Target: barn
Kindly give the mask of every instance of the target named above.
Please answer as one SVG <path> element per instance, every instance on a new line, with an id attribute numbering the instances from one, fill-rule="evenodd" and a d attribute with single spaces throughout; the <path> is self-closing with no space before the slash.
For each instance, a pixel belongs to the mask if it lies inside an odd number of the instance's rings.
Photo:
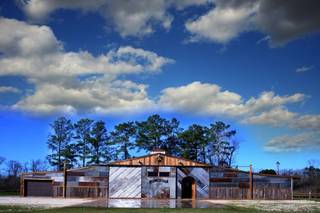
<path id="1" fill-rule="evenodd" d="M 228 168 L 213 167 L 208 164 L 193 161 L 169 155 L 164 150 L 155 150 L 148 155 L 110 163 L 105 165 L 94 165 L 86 167 L 55 172 L 45 172 L 23 173 L 21 176 L 21 196 L 75 197 L 89 197 L 94 198 L 98 197 L 109 198 L 134 198 L 157 199 L 291 199 L 292 195 L 293 177 L 273 175 L 265 175 Z"/>

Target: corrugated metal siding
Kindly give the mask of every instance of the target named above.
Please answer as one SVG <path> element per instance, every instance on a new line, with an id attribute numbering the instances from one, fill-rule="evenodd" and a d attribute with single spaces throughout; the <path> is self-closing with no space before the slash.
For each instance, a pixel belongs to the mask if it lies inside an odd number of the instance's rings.
<path id="1" fill-rule="evenodd" d="M 109 185 L 109 197 L 112 198 L 141 198 L 141 168 L 137 167 L 112 167 L 110 168 Z"/>

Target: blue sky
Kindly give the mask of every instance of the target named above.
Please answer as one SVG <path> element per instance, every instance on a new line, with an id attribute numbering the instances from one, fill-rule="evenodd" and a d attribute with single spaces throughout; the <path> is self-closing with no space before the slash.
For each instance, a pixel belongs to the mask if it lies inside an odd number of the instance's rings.
<path id="1" fill-rule="evenodd" d="M 320 110 L 319 88 L 320 46 L 319 38 L 320 19 L 317 11 L 320 7 L 318 1 L 278 1 L 272 0 L 228 1 L 172 1 L 168 0 L 148 1 L 119 1 L 109 2 L 100 0 L 67 2 L 43 0 L 17 1 L 3 0 L 0 5 L 0 157 L 24 161 L 45 157 L 48 152 L 46 145 L 50 122 L 60 115 L 65 115 L 74 120 L 84 117 L 105 120 L 109 129 L 116 123 L 131 120 L 141 120 L 154 113 L 158 113 L 167 118 L 177 117 L 184 128 L 195 122 L 204 125 L 219 120 L 229 123 L 237 130 L 240 143 L 236 164 L 241 165 L 253 164 L 255 168 L 275 168 L 275 161 L 280 161 L 282 168 L 300 168 L 306 166 L 309 159 L 319 160 Z"/>

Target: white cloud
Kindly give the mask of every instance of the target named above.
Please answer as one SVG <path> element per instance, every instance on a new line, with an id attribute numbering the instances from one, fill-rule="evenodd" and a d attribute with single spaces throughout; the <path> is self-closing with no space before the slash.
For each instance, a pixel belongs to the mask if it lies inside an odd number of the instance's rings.
<path id="1" fill-rule="evenodd" d="M 88 113 L 103 114 L 131 112 L 136 112 L 142 109 L 147 109 L 152 107 L 152 101 L 148 98 L 146 90 L 147 86 L 142 84 L 137 84 L 131 81 L 117 80 L 113 80 L 106 78 L 93 78 L 82 81 L 78 80 L 74 82 L 72 86 L 67 82 L 41 83 L 37 84 L 34 94 L 30 95 L 13 106 L 14 109 L 32 112 L 38 114 L 49 114 L 58 112 L 71 113 L 83 112 Z"/>
<path id="2" fill-rule="evenodd" d="M 114 29 L 123 37 L 130 36 L 142 36 L 150 34 L 153 32 L 156 25 L 161 26 L 166 29 L 169 29 L 173 20 L 173 16 L 168 11 L 169 8 L 176 8 L 180 10 L 190 6 L 196 6 L 206 4 L 208 0 L 188 0 L 184 1 L 164 0 L 141 0 L 137 1 L 129 0 L 119 0 L 115 1 L 103 0 L 76 0 L 78 1 L 71 0 L 67 1 L 61 0 L 51 1 L 53 0 L 32 0 L 25 2 L 22 6 L 23 10 L 32 21 L 43 21 L 54 11 L 58 9 L 65 9 L 80 10 L 84 12 L 98 12 L 101 16 L 105 18 L 106 22 L 112 24 Z"/>
<path id="3" fill-rule="evenodd" d="M 59 41 L 58 41 L 49 27 L 45 26 L 30 25 L 24 22 L 11 19 L 0 18 L 0 52 L 4 53 L 0 60 L 1 71 L 0 75 L 23 75 L 35 77 L 39 76 L 56 75 L 73 76 L 77 75 L 98 73 L 112 75 L 131 73 L 150 72 L 159 71 L 164 65 L 175 62 L 173 60 L 159 56 L 153 52 L 135 48 L 129 46 L 121 47 L 116 50 L 112 50 L 108 53 L 95 56 L 86 51 L 72 52 L 65 52 Z"/>
<path id="4" fill-rule="evenodd" d="M 282 107 L 277 107 L 275 108 L 274 108 L 269 111 L 264 111 L 261 113 L 257 115 L 248 116 L 247 118 L 244 118 L 242 122 L 244 123 L 251 124 L 262 124 L 266 125 L 266 124 L 274 126 L 282 126 L 290 124 L 297 115 L 296 113 L 291 112 L 287 110 Z"/>
<path id="5" fill-rule="evenodd" d="M 0 86 L 0 93 L 20 93 L 21 92 L 18 88 L 7 86 Z"/>
<path id="6" fill-rule="evenodd" d="M 219 85 L 197 82 L 192 83 L 184 86 L 167 88 L 163 90 L 159 100 L 160 105 L 164 106 L 168 109 L 174 109 L 208 115 L 221 115 L 238 118 L 257 115 L 262 112 L 266 112 L 272 109 L 276 109 L 287 104 L 301 102 L 307 97 L 302 94 L 298 93 L 288 96 L 281 96 L 277 95 L 273 92 L 262 92 L 257 98 L 253 97 L 249 98 L 246 102 L 241 96 L 241 95 L 227 90 L 223 91 Z"/>
<path id="7" fill-rule="evenodd" d="M 315 132 L 306 132 L 308 133 L 303 133 L 295 135 L 286 135 L 278 137 L 272 139 L 265 145 L 265 149 L 266 151 L 277 152 L 282 152 L 299 151 L 307 149 L 320 149 L 320 146 L 319 133 Z"/>
<path id="8" fill-rule="evenodd" d="M 252 97 L 246 100 L 239 94 L 228 90 L 223 90 L 219 85 L 198 82 L 194 82 L 185 86 L 167 88 L 162 91 L 157 104 L 162 110 L 164 109 L 168 111 L 177 111 L 195 114 L 212 117 L 213 116 L 224 119 L 227 117 L 244 124 L 252 124 L 265 125 L 280 128 L 278 127 L 294 129 L 301 131 L 309 131 L 320 132 L 320 115 L 316 114 L 302 114 L 295 112 L 288 111 L 288 106 L 291 104 L 304 102 L 307 97 L 306 95 L 299 93 L 283 96 L 277 95 L 273 92 L 263 92 L 257 97 Z"/>
<path id="9" fill-rule="evenodd" d="M 215 7 L 211 11 L 195 20 L 190 20 L 185 24 L 186 28 L 193 36 L 193 41 L 201 40 L 202 39 L 207 39 L 219 43 L 226 43 L 238 36 L 241 33 L 247 30 L 250 26 L 251 19 L 249 18 L 257 11 L 257 7 L 252 5 L 248 6 L 247 5 L 238 8 L 234 8 L 230 6 L 226 6 L 223 4 L 219 4 L 218 0 Z"/>
<path id="10" fill-rule="evenodd" d="M 309 115 L 302 115 L 298 116 L 291 122 L 290 127 L 300 129 L 308 129 L 320 131 L 320 115 L 316 114 L 312 115 L 311 114 Z"/>
<path id="11" fill-rule="evenodd" d="M 313 69 L 315 67 L 312 65 L 308 66 L 303 66 L 296 69 L 296 71 L 297 73 L 302 72 L 306 72 Z"/>
<path id="12" fill-rule="evenodd" d="M 3 54 L 13 56 L 31 57 L 32 56 L 58 52 L 62 47 L 60 43 L 56 38 L 50 28 L 46 26 L 29 25 L 23 22 L 12 19 L 0 18 L 0 27 L 1 31 L 0 36 L 0 50 Z"/>
<path id="13" fill-rule="evenodd" d="M 0 51 L 2 54 L 0 58 L 0 76 L 11 75 L 17 75 L 26 77 L 29 82 L 33 84 L 35 88 L 33 92 L 28 94 L 21 100 L 12 107 L 15 109 L 30 111 L 35 113 L 72 112 L 101 112 L 109 113 L 121 111 L 129 111 L 144 107 L 146 108 L 152 104 L 147 95 L 146 91 L 147 85 L 141 84 L 137 84 L 133 82 L 124 80 L 118 80 L 118 76 L 122 74 L 149 73 L 159 72 L 164 65 L 175 62 L 173 60 L 160 56 L 153 52 L 129 46 L 120 47 L 110 51 L 108 53 L 95 56 L 86 51 L 72 52 L 66 52 L 49 27 L 43 26 L 32 25 L 16 20 L 0 18 Z M 24 40 L 31 44 L 29 46 L 24 44 Z M 12 33 L 8 33 L 2 29 L 8 30 Z"/>
<path id="14" fill-rule="evenodd" d="M 191 41 L 199 41 L 203 39 L 218 43 L 224 44 L 239 36 L 242 33 L 246 31 L 257 31 L 267 35 L 257 43 L 268 41 L 271 47 L 279 46 L 304 35 L 320 31 L 320 18 L 318 10 L 320 5 L 318 1 L 309 1 L 293 0 L 289 1 L 269 0 L 249 0 L 245 1 L 223 0 L 214 0 L 214 7 L 207 13 L 194 20 L 189 20 L 186 24 L 186 28 L 191 34 Z"/>
<path id="15" fill-rule="evenodd" d="M 244 108 L 243 103 L 241 96 L 235 93 L 227 91 L 221 91 L 221 89 L 218 85 L 214 84 L 209 84 L 198 82 L 194 82 L 185 86 L 177 87 L 172 87 L 164 89 L 161 93 L 159 101 L 160 105 L 168 110 L 174 110 L 190 112 L 198 114 L 207 115 L 214 115 L 237 116 L 243 113 Z"/>
<path id="16" fill-rule="evenodd" d="M 291 103 L 297 103 L 302 101 L 306 99 L 306 97 L 304 94 L 298 93 L 288 96 L 281 96 L 277 95 L 273 92 L 262 92 L 258 98 L 253 97 L 249 99 L 246 103 L 246 107 L 248 108 L 250 112 L 255 113 L 266 111 L 275 107 L 283 106 L 283 105 Z"/>
<path id="17" fill-rule="evenodd" d="M 94 56 L 87 51 L 71 52 L 65 52 L 61 43 L 54 35 L 51 29 L 46 26 L 31 25 L 24 22 L 12 19 L 0 18 L 0 52 L 4 54 L 0 59 L 0 66 L 1 68 L 0 75 L 25 75 L 29 77 L 45 77 L 57 75 L 70 76 L 98 73 L 112 75 L 131 73 L 150 72 L 159 71 L 166 64 L 175 62 L 173 60 L 162 57 L 153 52 L 134 48 L 129 46 L 120 48 L 98 56 Z"/>

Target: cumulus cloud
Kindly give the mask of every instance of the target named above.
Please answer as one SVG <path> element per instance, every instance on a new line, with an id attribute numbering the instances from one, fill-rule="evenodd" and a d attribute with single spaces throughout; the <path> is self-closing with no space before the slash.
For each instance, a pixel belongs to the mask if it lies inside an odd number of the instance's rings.
<path id="1" fill-rule="evenodd" d="M 274 138 L 269 141 L 265 146 L 265 150 L 273 152 L 281 152 L 300 151 L 306 149 L 320 149 L 320 146 L 319 133 L 313 132 L 306 132 L 308 133 L 304 133 L 295 135 L 286 135 Z"/>
<path id="2" fill-rule="evenodd" d="M 319 32 L 320 28 L 320 17 L 319 13 L 320 5 L 320 1 L 309 0 L 305 1 L 295 0 L 289 1 L 267 0 L 234 1 L 234 0 L 214 0 L 214 6 L 208 13 L 201 16 L 194 20 L 189 20 L 186 24 L 186 28 L 191 34 L 194 41 L 204 39 L 219 43 L 226 43 L 237 37 L 242 33 L 246 31 L 259 31 L 268 35 L 266 37 L 271 46 L 279 46 L 304 35 L 315 32 Z"/>
<path id="3" fill-rule="evenodd" d="M 2 53 L 0 60 L 0 76 L 11 75 L 25 76 L 35 87 L 34 91 L 26 96 L 12 107 L 15 109 L 30 111 L 37 113 L 68 112 L 110 112 L 134 110 L 142 106 L 147 107 L 151 104 L 146 92 L 147 85 L 139 84 L 126 80 L 119 80 L 118 76 L 122 74 L 149 73 L 159 72 L 165 64 L 173 63 L 174 60 L 160 56 L 153 52 L 129 46 L 120 47 L 101 55 L 95 56 L 86 51 L 72 52 L 68 52 L 64 51 L 62 44 L 58 41 L 49 27 L 45 26 L 31 25 L 24 22 L 11 19 L 0 18 L 0 53 Z"/>
<path id="4" fill-rule="evenodd" d="M 161 93 L 159 104 L 165 108 L 169 110 L 177 110 L 195 113 L 205 115 L 217 115 L 236 116 L 243 113 L 244 108 L 242 102 L 243 102 L 240 95 L 232 92 L 226 91 L 221 91 L 221 89 L 218 85 L 214 84 L 210 84 L 198 82 L 194 82 L 185 86 L 177 87 L 172 87 L 164 89 Z"/>
<path id="5" fill-rule="evenodd" d="M 228 90 L 224 90 L 218 85 L 198 82 L 194 82 L 185 86 L 175 87 L 170 87 L 163 90 L 159 99 L 159 104 L 168 109 L 174 109 L 206 115 L 222 115 L 234 118 L 239 118 L 257 115 L 261 113 L 264 113 L 272 109 L 278 109 L 287 104 L 301 102 L 307 97 L 301 93 L 297 93 L 289 96 L 281 96 L 277 95 L 273 92 L 263 92 L 257 97 L 252 97 L 247 100 L 243 99 L 240 94 Z"/>
<path id="6" fill-rule="evenodd" d="M 123 37 L 130 36 L 136 36 L 140 37 L 153 33 L 156 27 L 159 26 L 165 29 L 170 29 L 174 18 L 171 9 L 182 10 L 191 6 L 206 6 L 210 5 L 211 9 L 205 14 L 197 18 L 187 21 L 185 24 L 186 29 L 191 33 L 190 41 L 194 41 L 206 40 L 225 44 L 247 31 L 258 31 L 266 34 L 265 41 L 269 41 L 270 46 L 280 46 L 290 41 L 310 33 L 319 32 L 320 28 L 320 14 L 319 16 L 320 2 L 313 0 L 308 0 L 304 1 L 298 0 L 285 1 L 273 0 L 186 0 L 182 1 L 176 0 L 141 0 L 137 1 L 129 0 L 119 0 L 115 1 L 103 0 L 68 0 L 70 1 L 58 0 L 54 1 L 50 0 L 20 0 L 21 8 L 30 20 L 38 23 L 46 20 L 53 11 L 61 9 L 79 10 L 85 13 L 91 12 L 95 12 L 99 14 L 105 19 L 107 26 L 115 30 Z"/>
<path id="7" fill-rule="evenodd" d="M 104 17 L 107 23 L 111 23 L 115 30 L 120 33 L 120 35 L 124 37 L 129 36 L 142 36 L 147 35 L 153 32 L 156 24 L 166 29 L 169 29 L 173 20 L 173 16 L 168 11 L 169 8 L 174 8 L 181 10 L 190 6 L 196 6 L 206 4 L 208 0 L 188 0 L 184 1 L 166 0 L 138 0 L 140 1 L 126 0 L 108 1 L 102 0 L 89 0 L 91 1 L 83 0 L 68 0 L 70 1 L 58 0 L 54 1 L 50 0 L 31 0 L 27 1 L 22 1 L 22 7 L 24 11 L 31 20 L 39 22 L 39 21 L 43 21 L 54 11 L 58 9 L 76 9 L 85 12 L 98 12 L 103 17 Z"/>
<path id="8" fill-rule="evenodd" d="M 282 126 L 287 125 L 297 116 L 296 113 L 291 112 L 286 109 L 285 109 L 282 107 L 277 107 L 270 110 L 271 111 L 266 111 L 256 115 L 249 116 L 242 121 L 243 123 L 256 124 L 266 124 L 274 126 Z"/>
<path id="9" fill-rule="evenodd" d="M 19 21 L 12 19 L 0 18 L 0 27 L 1 31 L 0 36 L 0 51 L 7 56 L 18 56 L 27 57 L 35 55 L 39 55 L 51 53 L 55 53 L 62 49 L 60 42 L 58 41 L 50 28 L 46 26 L 29 25 L 24 22 Z"/>
<path id="10" fill-rule="evenodd" d="M 119 48 L 98 56 L 94 56 L 87 51 L 71 52 L 65 52 L 62 45 L 56 38 L 50 28 L 46 26 L 31 25 L 24 22 L 11 19 L 0 18 L 0 52 L 4 54 L 0 59 L 0 66 L 1 68 L 0 75 L 25 75 L 34 77 L 58 75 L 71 76 L 96 73 L 112 75 L 145 72 L 152 72 L 159 71 L 166 64 L 175 62 L 173 60 L 159 56 L 153 52 L 135 48 L 128 46 Z"/>
<path id="11" fill-rule="evenodd" d="M 320 28 L 320 16 L 319 12 L 320 6 L 320 2 L 313 0 L 303 0 L 305 1 L 297 0 L 284 1 L 272 0 L 261 0 L 259 7 L 259 10 L 256 16 L 256 22 L 257 28 L 271 36 L 271 45 L 276 46 L 281 45 L 287 42 L 309 33 L 319 32 Z"/>
<path id="12" fill-rule="evenodd" d="M 18 88 L 7 86 L 0 86 L 0 94 L 3 93 L 19 93 L 21 92 Z"/>
<path id="13" fill-rule="evenodd" d="M 13 106 L 13 109 L 45 114 L 57 112 L 72 113 L 83 112 L 99 114 L 108 114 L 138 112 L 142 109 L 147 109 L 152 107 L 153 102 L 148 98 L 146 90 L 147 86 L 143 84 L 137 84 L 131 81 L 119 80 L 113 80 L 106 78 L 90 78 L 83 81 L 77 80 L 76 79 L 72 86 L 66 82 L 42 83 L 37 84 L 35 92 L 31 95 L 20 101 Z"/>
<path id="14" fill-rule="evenodd" d="M 239 94 L 235 92 L 224 90 L 219 85 L 198 82 L 194 82 L 187 85 L 176 87 L 170 87 L 162 90 L 161 94 L 157 103 L 162 109 L 185 112 L 199 115 L 229 118 L 244 124 L 266 125 L 266 126 L 287 128 L 304 132 L 299 135 L 291 136 L 289 135 L 277 137 L 269 141 L 264 148 L 269 151 L 293 151 L 305 149 L 309 147 L 319 147 L 320 143 L 314 135 L 320 136 L 320 115 L 316 114 L 303 114 L 287 110 L 290 104 L 300 103 L 306 100 L 307 96 L 301 93 L 297 93 L 290 95 L 279 96 L 273 92 L 263 92 L 256 97 L 252 97 L 246 100 Z"/>
<path id="15" fill-rule="evenodd" d="M 186 22 L 186 29 L 193 34 L 192 42 L 203 39 L 207 39 L 215 42 L 222 43 L 226 43 L 238 36 L 241 33 L 249 29 L 251 21 L 251 16 L 257 11 L 257 6 L 254 1 L 242 1 L 243 5 L 238 3 L 237 1 L 226 1 L 216 0 L 215 3 L 215 7 L 206 14 L 202 16 L 195 20 L 190 20 Z"/>

